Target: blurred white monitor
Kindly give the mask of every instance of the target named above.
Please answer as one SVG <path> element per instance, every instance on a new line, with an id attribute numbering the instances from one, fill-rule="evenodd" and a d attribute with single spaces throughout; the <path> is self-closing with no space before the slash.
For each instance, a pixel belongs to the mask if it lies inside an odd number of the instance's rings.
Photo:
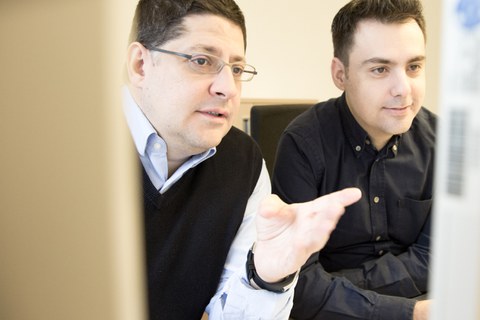
<path id="1" fill-rule="evenodd" d="M 441 85 L 440 96 L 440 119 L 436 166 L 436 185 L 434 211 L 433 249 L 432 262 L 433 270 L 430 283 L 430 296 L 433 300 L 432 320 L 449 319 L 476 320 L 480 318 L 480 156 L 480 0 L 443 0 Z"/>

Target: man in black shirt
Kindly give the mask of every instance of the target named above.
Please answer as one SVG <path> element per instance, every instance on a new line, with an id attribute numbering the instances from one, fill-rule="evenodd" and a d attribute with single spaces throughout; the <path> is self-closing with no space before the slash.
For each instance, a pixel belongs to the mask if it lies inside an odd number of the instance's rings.
<path id="1" fill-rule="evenodd" d="M 353 0 L 343 7 L 334 18 L 332 25 L 334 52 L 331 68 L 332 77 L 336 86 L 343 91 L 341 97 L 320 103 L 304 113 L 287 128 L 280 141 L 273 177 L 273 191 L 288 203 L 307 201 L 339 189 L 353 186 L 361 189 L 363 196 L 359 202 L 348 208 L 324 249 L 311 257 L 302 270 L 295 294 L 294 306 L 291 316 L 295 319 L 423 319 L 428 316 L 429 300 L 418 301 L 414 298 L 426 293 L 430 250 L 430 233 L 436 117 L 422 106 L 425 89 L 425 25 L 420 2 L 416 0 Z"/>

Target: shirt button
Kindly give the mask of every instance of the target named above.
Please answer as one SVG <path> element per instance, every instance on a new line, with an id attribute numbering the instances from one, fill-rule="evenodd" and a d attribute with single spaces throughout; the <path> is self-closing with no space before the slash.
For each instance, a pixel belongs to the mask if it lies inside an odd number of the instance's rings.
<path id="1" fill-rule="evenodd" d="M 361 146 L 358 146 L 358 144 L 355 148 L 356 151 L 359 152 L 362 150 Z"/>
<path id="2" fill-rule="evenodd" d="M 375 240 L 378 241 L 382 240 L 381 239 L 381 236 L 377 236 Z"/>
<path id="3" fill-rule="evenodd" d="M 161 145 L 159 143 L 155 143 L 154 145 L 154 149 L 157 151 L 159 151 L 161 149 Z"/>
<path id="4" fill-rule="evenodd" d="M 381 249 L 378 253 L 379 256 L 383 255 L 384 251 L 382 250 Z"/>
<path id="5" fill-rule="evenodd" d="M 375 204 L 379 203 L 380 199 L 378 196 L 375 196 L 373 200 Z"/>
<path id="6" fill-rule="evenodd" d="M 392 148 L 392 149 L 395 153 L 397 150 L 397 145 L 393 145 Z"/>

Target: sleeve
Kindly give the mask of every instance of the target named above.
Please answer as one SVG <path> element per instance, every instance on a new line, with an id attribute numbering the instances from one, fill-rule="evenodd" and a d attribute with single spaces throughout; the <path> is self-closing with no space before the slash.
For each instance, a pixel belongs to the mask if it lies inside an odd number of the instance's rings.
<path id="1" fill-rule="evenodd" d="M 340 270 L 331 274 L 342 276 L 346 278 L 358 287 L 365 289 L 373 290 L 379 293 L 390 295 L 408 297 L 415 297 L 427 292 L 428 286 L 428 278 L 430 249 L 430 231 L 431 217 L 430 214 L 416 242 L 409 247 L 407 251 L 396 256 L 390 253 L 388 253 L 378 259 L 366 262 L 357 269 Z"/>
<path id="2" fill-rule="evenodd" d="M 295 294 L 294 304 L 291 315 L 292 319 L 307 319 L 318 320 L 325 319 L 334 320 L 363 319 L 368 320 L 372 319 L 411 320 L 413 316 L 413 312 L 415 301 L 410 299 L 379 294 L 373 291 L 365 290 L 359 288 L 355 286 L 345 278 L 333 276 L 327 273 L 319 263 L 314 261 L 310 265 L 306 265 L 302 270 L 296 287 Z"/>
<path id="3" fill-rule="evenodd" d="M 249 199 L 242 224 L 235 238 L 228 255 L 217 291 L 215 295 L 208 304 L 206 311 L 210 320 L 231 319 L 270 319 L 274 320 L 288 319 L 293 303 L 293 296 L 294 292 L 293 288 L 282 294 L 272 292 L 265 290 L 258 290 L 250 286 L 246 273 L 246 263 L 248 250 L 249 250 L 256 238 L 255 217 L 259 204 L 265 197 L 271 193 L 271 188 L 270 179 L 264 162 L 263 164 L 262 171 L 254 191 Z"/>
<path id="4" fill-rule="evenodd" d="M 375 319 L 412 320 L 415 301 L 404 297 L 396 297 L 382 294 L 369 290 L 365 286 L 366 280 L 365 275 L 374 283 L 383 283 L 382 275 L 373 265 L 366 274 L 363 268 L 348 270 L 345 275 L 341 274 L 331 274 L 325 271 L 316 256 L 312 257 L 302 269 L 295 291 L 294 305 L 291 316 L 295 319 Z M 322 151 L 320 145 L 305 142 L 302 137 L 298 136 L 294 133 L 288 132 L 282 136 L 278 149 L 273 178 L 273 192 L 277 194 L 285 201 L 290 203 L 308 201 L 321 195 L 318 190 L 323 177 L 325 165 L 321 155 Z M 400 262 L 399 258 L 393 256 L 393 263 L 413 288 L 414 293 L 418 291 L 412 283 L 408 269 Z M 391 260 L 380 270 L 388 273 L 389 264 Z M 347 278 L 351 275 L 352 281 Z M 410 257 L 405 257 L 406 261 Z"/>
<path id="5" fill-rule="evenodd" d="M 322 180 L 324 172 L 324 164 L 321 147 L 316 141 L 309 141 L 304 137 L 299 136 L 291 132 L 284 132 L 279 141 L 275 162 L 272 178 L 272 189 L 273 193 L 278 195 L 281 199 L 287 203 L 297 203 L 310 201 L 320 196 L 318 181 Z"/>
<path id="6" fill-rule="evenodd" d="M 405 265 L 415 284 L 422 293 L 428 291 L 428 283 L 429 265 L 431 242 L 431 212 L 416 242 L 404 253 L 396 257 Z"/>

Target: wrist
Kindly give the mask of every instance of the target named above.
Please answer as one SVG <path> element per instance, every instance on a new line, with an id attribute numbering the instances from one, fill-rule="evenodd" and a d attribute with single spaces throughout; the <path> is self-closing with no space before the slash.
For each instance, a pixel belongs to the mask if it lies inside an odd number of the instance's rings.
<path id="1" fill-rule="evenodd" d="M 247 278 L 251 286 L 256 289 L 262 289 L 278 293 L 282 293 L 287 291 L 294 286 L 298 277 L 298 271 L 278 281 L 274 282 L 267 282 L 262 279 L 258 274 L 255 267 L 254 260 L 254 255 L 255 243 L 248 253 L 247 257 L 246 268 Z"/>

